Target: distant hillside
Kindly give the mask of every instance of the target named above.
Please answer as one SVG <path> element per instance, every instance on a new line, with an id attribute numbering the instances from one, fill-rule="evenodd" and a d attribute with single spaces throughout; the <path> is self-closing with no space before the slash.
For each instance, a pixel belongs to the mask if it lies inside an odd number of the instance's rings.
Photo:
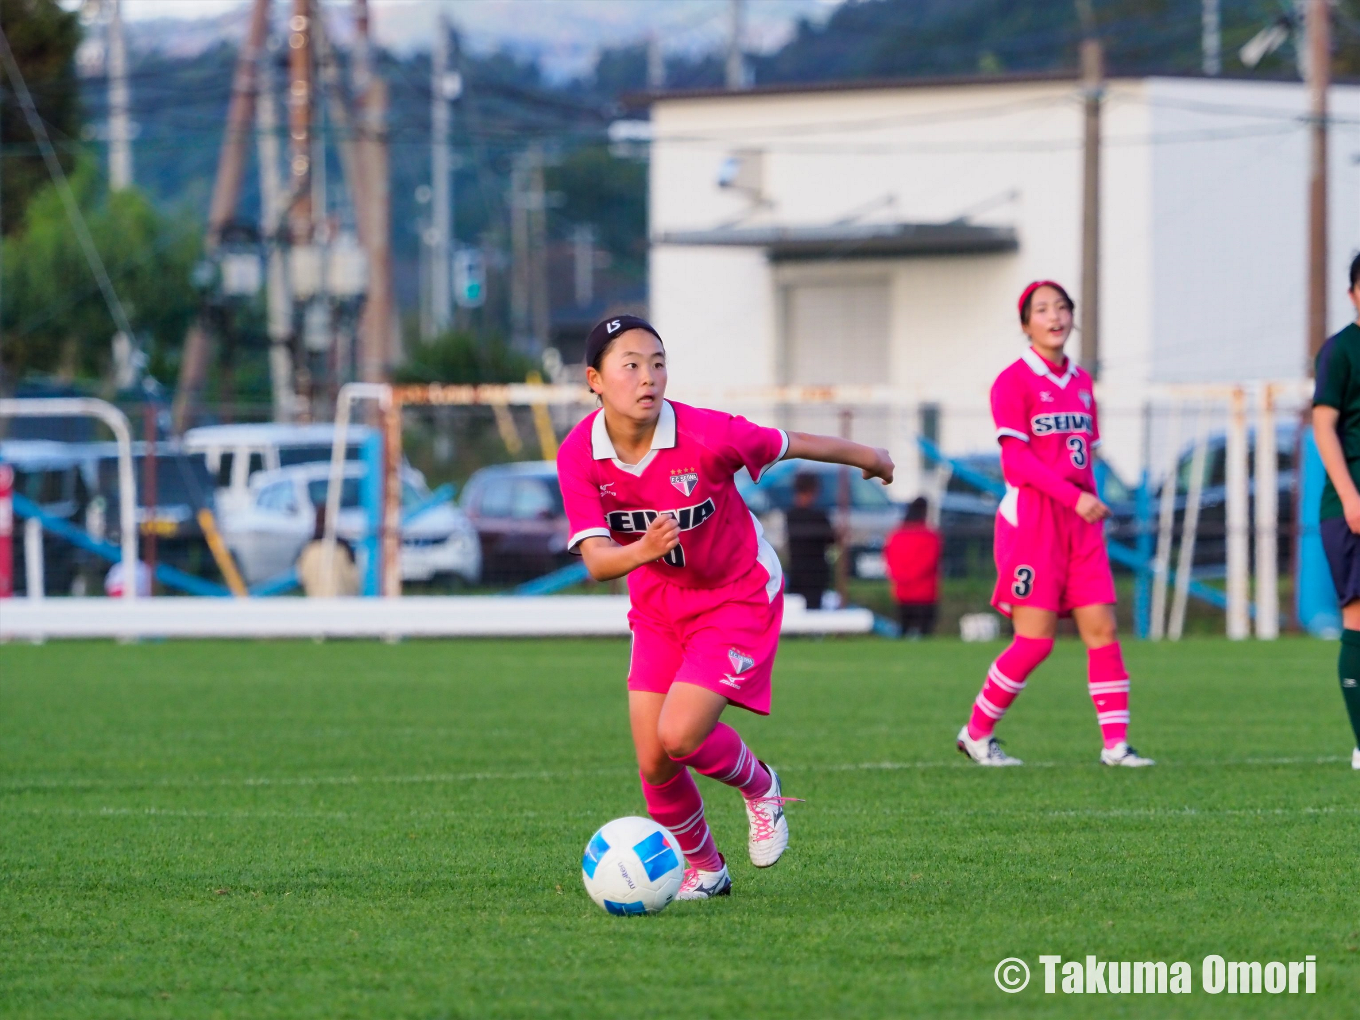
<path id="1" fill-rule="evenodd" d="M 756 84 L 1043 71 L 1077 67 L 1081 27 L 1072 0 L 860 0 L 841 4 L 825 21 L 800 20 L 790 42 L 776 50 L 748 58 Z M 1202 0 L 1094 0 L 1093 6 L 1112 73 L 1198 73 L 1202 65 L 1201 40 Z M 1287 5 L 1278 0 L 1221 0 L 1223 66 L 1226 74 L 1248 73 L 1236 55 L 1242 44 L 1281 15 Z M 605 51 L 588 86 L 601 96 L 646 89 L 646 52 L 641 42 Z M 667 86 L 674 89 L 723 87 L 725 75 L 721 52 L 671 55 L 667 62 Z M 1339 0 L 1334 43 L 1337 73 L 1360 76 L 1360 0 Z M 1293 44 L 1288 43 L 1252 72 L 1266 77 L 1293 76 L 1296 72 Z"/>
<path id="2" fill-rule="evenodd" d="M 454 115 L 453 143 L 462 168 L 456 174 L 456 230 L 467 242 L 488 238 L 494 251 L 508 247 L 507 185 L 511 160 L 532 140 L 543 142 L 564 168 L 548 173 L 558 191 L 549 214 L 549 233 L 563 241 L 577 223 L 593 223 L 621 281 L 641 288 L 646 265 L 645 176 L 636 164 L 605 158 L 605 127 L 623 111 L 620 99 L 646 88 L 646 46 L 639 42 L 600 50 L 593 71 L 562 83 L 549 77 L 537 61 L 503 51 L 481 55 L 466 46 L 462 65 L 467 87 Z M 749 59 L 757 84 L 1050 70 L 1075 67 L 1080 29 L 1072 0 L 861 0 L 839 4 L 824 21 L 800 20 L 786 45 Z M 204 217 L 220 143 L 236 49 L 220 40 L 204 49 L 137 51 L 132 66 L 136 180 L 161 206 L 183 206 Z M 414 301 L 420 217 L 415 190 L 429 180 L 429 58 L 425 52 L 384 54 L 382 68 L 391 90 L 393 226 L 399 289 L 407 306 Z M 1094 0 L 1112 71 L 1192 73 L 1200 68 L 1200 0 Z M 1242 72 L 1235 51 L 1280 12 L 1279 0 L 1222 0 L 1225 70 Z M 668 88 L 722 87 L 724 71 L 721 51 L 687 51 L 671 46 L 665 63 Z M 1338 11 L 1338 71 L 1360 74 L 1360 0 L 1343 0 Z M 713 4 L 684 1 L 654 7 L 677 33 L 687 24 L 677 13 L 699 12 L 691 21 L 721 43 L 721 25 L 712 20 Z M 91 138 L 96 138 L 105 116 L 105 83 L 96 77 L 81 83 Z M 243 187 L 242 216 L 258 216 L 258 174 L 252 160 Z M 1260 74 L 1292 75 L 1294 54 L 1288 45 L 1259 68 Z M 338 204 L 341 193 L 340 166 L 333 153 L 326 169 Z M 593 11 L 592 0 L 581 0 L 574 10 Z M 789 0 L 785 12 L 813 4 Z"/>
<path id="3" fill-rule="evenodd" d="M 1081 29 L 1073 0 L 867 0 L 840 6 L 824 24 L 800 23 L 794 38 L 779 51 L 753 60 L 756 80 L 765 83 L 1036 71 L 1075 67 Z M 1201 68 L 1202 0 L 1094 0 L 1093 6 L 1109 69 L 1116 73 L 1198 73 Z M 1221 0 L 1223 67 L 1227 73 L 1244 73 L 1236 51 L 1289 6 L 1276 0 Z M 1340 0 L 1335 38 L 1339 72 L 1360 73 L 1360 0 Z M 1295 56 L 1288 44 L 1256 69 L 1262 75 L 1293 74 Z"/>

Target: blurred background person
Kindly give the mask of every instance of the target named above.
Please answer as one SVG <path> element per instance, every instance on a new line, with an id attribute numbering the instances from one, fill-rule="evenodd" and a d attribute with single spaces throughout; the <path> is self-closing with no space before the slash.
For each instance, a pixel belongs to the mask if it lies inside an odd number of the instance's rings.
<path id="1" fill-rule="evenodd" d="M 827 559 L 827 550 L 836 540 L 835 531 L 827 513 L 816 505 L 820 491 L 820 482 L 816 475 L 802 471 L 794 479 L 794 501 L 786 516 L 789 558 L 786 591 L 804 597 L 810 610 L 821 609 L 830 581 L 830 571 Z"/>
<path id="2" fill-rule="evenodd" d="M 348 543 L 337 537 L 335 547 L 332 572 L 327 572 L 325 552 L 326 511 L 324 505 L 317 505 L 313 539 L 304 547 L 297 560 L 296 568 L 305 594 L 309 597 L 325 597 L 356 596 L 359 590 L 358 573 L 352 548 Z"/>
<path id="3" fill-rule="evenodd" d="M 887 574 L 892 583 L 894 600 L 898 603 L 899 621 L 903 637 L 930 636 L 936 626 L 938 610 L 939 577 L 942 547 L 941 534 L 927 523 L 928 505 L 926 498 L 918 497 L 907 506 L 902 524 L 891 533 L 885 542 L 884 557 Z"/>

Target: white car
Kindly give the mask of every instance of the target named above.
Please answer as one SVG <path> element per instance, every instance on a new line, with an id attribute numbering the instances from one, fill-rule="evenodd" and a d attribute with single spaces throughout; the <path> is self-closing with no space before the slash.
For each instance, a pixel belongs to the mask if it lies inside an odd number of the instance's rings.
<path id="1" fill-rule="evenodd" d="M 184 445 L 186 452 L 203 454 L 209 471 L 215 476 L 218 489 L 216 499 L 219 512 L 244 508 L 250 502 L 250 480 L 256 473 L 305 463 L 330 462 L 336 427 L 329 423 L 304 424 L 282 423 L 249 423 L 195 427 L 184 434 Z M 362 446 L 374 433 L 373 428 L 356 423 L 349 426 L 346 439 L 346 460 L 360 460 Z"/>
<path id="2" fill-rule="evenodd" d="M 221 509 L 221 529 L 247 583 L 254 584 L 282 575 L 292 568 L 305 545 L 313 539 L 317 507 L 325 504 L 330 466 L 326 463 L 311 463 L 256 473 L 250 479 L 249 498 L 244 505 Z M 401 564 L 404 581 L 428 581 L 439 575 L 454 575 L 469 585 L 478 583 L 481 573 L 481 550 L 477 532 L 461 509 L 449 499 L 429 505 L 403 526 Z M 361 505 L 361 484 L 367 469 L 363 463 L 347 462 L 344 467 L 337 535 L 354 545 L 361 570 L 364 565 L 360 542 L 367 526 L 366 514 Z M 432 495 L 419 471 L 406 467 L 402 471 L 402 504 L 407 511 L 428 500 Z"/>

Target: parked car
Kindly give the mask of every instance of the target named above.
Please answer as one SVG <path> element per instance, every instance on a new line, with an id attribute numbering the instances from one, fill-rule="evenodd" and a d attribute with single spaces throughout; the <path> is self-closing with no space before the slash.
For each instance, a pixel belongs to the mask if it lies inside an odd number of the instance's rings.
<path id="1" fill-rule="evenodd" d="M 281 575 L 293 567 L 304 546 L 314 537 L 316 508 L 325 504 L 329 478 L 329 463 L 308 463 L 257 473 L 251 480 L 246 504 L 222 509 L 221 530 L 247 583 L 254 584 Z M 474 585 L 481 577 L 481 554 L 475 529 L 450 498 L 428 507 L 403 526 L 401 562 L 403 581 L 427 581 L 439 576 L 452 576 Z M 367 515 L 361 504 L 361 484 L 368 467 L 361 463 L 347 463 L 343 470 L 337 535 L 357 547 L 367 528 Z M 420 472 L 406 466 L 402 472 L 402 505 L 408 509 L 428 501 L 432 495 Z"/>
<path id="2" fill-rule="evenodd" d="M 0 442 L 0 463 L 8 464 L 14 471 L 13 491 L 31 500 L 45 513 L 78 526 L 84 525 L 81 518 L 89 497 L 88 485 L 81 470 L 81 459 L 71 444 L 57 441 L 20 439 Z M 69 591 L 78 576 L 81 558 L 69 543 L 45 530 L 43 540 L 44 590 L 52 593 Z M 13 536 L 13 574 L 16 595 L 26 593 L 26 547 L 22 526 L 16 518 Z"/>
<path id="3" fill-rule="evenodd" d="M 536 461 L 489 466 L 474 473 L 465 485 L 460 503 L 480 536 L 484 574 L 490 583 L 499 584 L 527 580 L 547 573 L 576 560 L 566 550 L 569 531 L 554 461 Z"/>
<path id="4" fill-rule="evenodd" d="M 1207 437 L 1194 560 L 1196 567 L 1224 566 L 1226 562 L 1226 434 L 1217 431 Z M 1294 526 L 1296 514 L 1295 497 L 1296 474 L 1295 470 L 1299 429 L 1297 422 L 1280 422 L 1276 428 L 1276 453 L 1278 532 L 1278 560 L 1281 570 L 1288 570 L 1292 560 Z M 1180 452 L 1175 475 L 1175 535 L 1180 536 L 1193 470 L 1193 443 L 1187 443 Z M 1254 534 L 1256 497 L 1255 466 L 1256 432 L 1253 428 L 1248 435 L 1248 519 Z M 1152 514 L 1157 515 L 1161 491 L 1160 487 L 1153 498 Z M 1255 542 L 1248 541 L 1249 556 L 1254 560 Z"/>
<path id="5" fill-rule="evenodd" d="M 787 556 L 786 511 L 793 506 L 793 481 L 798 473 L 812 473 L 820 479 L 820 487 L 816 505 L 827 512 L 836 526 L 844 525 L 839 504 L 840 471 L 845 470 L 850 480 L 849 536 L 851 564 L 855 576 L 877 578 L 886 576 L 881 551 L 889 532 L 901 522 L 904 508 L 891 499 L 886 488 L 877 480 L 863 478 L 861 472 L 832 465 L 795 459 L 778 462 L 756 484 L 744 470 L 736 476 L 737 487 L 750 509 L 762 523 L 767 539 L 782 556 Z"/>
<path id="6" fill-rule="evenodd" d="M 184 436 L 184 447 L 187 451 L 202 454 L 217 486 L 217 505 L 223 509 L 244 507 L 250 500 L 249 486 L 251 477 L 258 472 L 301 464 L 329 462 L 335 434 L 334 424 L 253 423 L 248 424 L 205 426 L 190 429 Z M 348 427 L 346 439 L 346 460 L 359 460 L 364 442 L 375 432 L 370 427 L 354 424 Z"/>
<path id="7" fill-rule="evenodd" d="M 968 455 L 954 459 L 959 468 L 951 471 L 941 500 L 940 525 L 944 537 L 943 568 L 947 576 L 957 577 L 991 569 L 995 514 L 1005 485 L 999 452 Z M 1106 536 L 1132 546 L 1137 538 L 1136 495 L 1105 461 L 1097 461 L 1095 467 L 1097 487 L 1103 500 L 1111 508 L 1112 516 L 1106 526 Z"/>
<path id="8" fill-rule="evenodd" d="M 145 443 L 132 443 L 136 527 L 140 536 L 156 535 L 156 560 L 197 576 L 218 580 L 221 576 L 208 548 L 197 512 L 205 508 L 215 512 L 215 489 L 203 455 L 186 452 L 179 444 L 158 442 L 155 457 L 155 489 L 154 506 L 144 490 L 147 454 Z M 121 508 L 117 446 L 112 443 L 95 443 L 82 446 L 83 469 L 92 482 L 91 488 L 99 501 L 87 514 L 89 528 L 111 543 L 119 544 L 122 532 Z"/>

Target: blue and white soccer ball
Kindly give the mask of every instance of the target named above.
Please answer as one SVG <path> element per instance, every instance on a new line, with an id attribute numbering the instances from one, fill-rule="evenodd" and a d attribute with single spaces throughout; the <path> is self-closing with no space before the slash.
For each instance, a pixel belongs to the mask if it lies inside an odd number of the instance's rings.
<path id="1" fill-rule="evenodd" d="M 669 830 L 649 818 L 625 817 L 607 823 L 596 832 L 587 845 L 582 861 L 583 881 L 587 892 L 597 904 L 612 915 L 656 914 L 670 904 L 679 890 L 685 870 L 683 853 L 676 839 Z"/>

